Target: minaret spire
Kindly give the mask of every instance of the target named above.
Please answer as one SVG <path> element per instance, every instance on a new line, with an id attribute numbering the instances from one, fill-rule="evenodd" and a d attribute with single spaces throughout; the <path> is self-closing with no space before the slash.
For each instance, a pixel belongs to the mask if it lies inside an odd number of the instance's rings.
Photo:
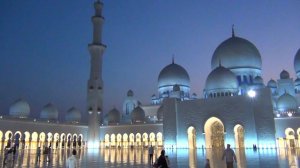
<path id="1" fill-rule="evenodd" d="M 102 13 L 103 3 L 98 0 L 94 2 L 95 15 L 91 18 L 93 25 L 93 38 L 92 42 L 88 46 L 91 58 L 90 61 L 91 70 L 90 68 L 90 77 L 88 81 L 87 94 L 87 99 L 88 121 L 88 148 L 95 148 L 99 147 L 99 141 L 100 127 L 103 105 L 103 91 L 102 70 L 102 66 L 103 54 L 106 47 L 102 42 L 102 30 L 104 19 Z"/>
<path id="2" fill-rule="evenodd" d="M 234 26 L 234 24 L 232 24 L 232 37 L 235 37 Z"/>
<path id="3" fill-rule="evenodd" d="M 174 58 L 175 60 L 174 56 L 175 57 L 173 53 L 172 58 L 172 63 L 173 65 L 175 63 Z"/>

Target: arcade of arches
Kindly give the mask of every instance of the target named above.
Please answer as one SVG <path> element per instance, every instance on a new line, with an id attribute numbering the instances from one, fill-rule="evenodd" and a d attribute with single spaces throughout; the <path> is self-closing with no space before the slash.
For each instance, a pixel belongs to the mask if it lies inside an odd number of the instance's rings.
<path id="1" fill-rule="evenodd" d="M 221 120 L 215 117 L 211 117 L 206 121 L 204 125 L 205 143 L 205 147 L 208 148 L 224 148 L 224 137 L 225 133 L 224 130 L 224 125 Z M 293 128 L 286 128 L 285 131 L 285 137 L 277 138 L 277 147 L 282 148 L 289 148 L 300 147 L 300 128 L 298 128 L 296 132 Z M 236 144 L 232 145 L 236 148 L 244 148 L 245 146 L 245 142 L 244 133 L 245 131 L 243 126 L 239 124 L 236 124 L 232 130 L 234 134 L 234 143 Z M 189 149 L 197 148 L 196 140 L 196 136 L 197 130 L 192 126 L 191 126 L 187 128 L 188 146 Z"/>
<path id="2" fill-rule="evenodd" d="M 142 133 L 132 134 L 134 133 L 126 134 L 128 133 L 123 134 L 123 135 L 119 133 L 117 134 L 105 134 L 105 138 L 104 141 L 100 142 L 101 143 L 100 146 L 103 147 L 122 147 L 126 148 L 131 147 L 147 147 L 150 145 L 154 146 L 159 147 L 163 146 L 163 137 L 161 132 L 159 132 L 156 134 L 152 132 L 150 134 L 146 133 L 140 134 Z"/>
<path id="3" fill-rule="evenodd" d="M 300 128 L 297 129 L 295 133 L 295 130 L 291 128 L 286 128 L 285 131 L 285 137 L 283 137 L 277 138 L 277 146 L 280 148 L 293 148 L 300 147 Z"/>
<path id="4" fill-rule="evenodd" d="M 81 134 L 76 134 L 66 133 L 68 134 L 62 133 L 63 134 L 47 132 L 49 133 L 42 132 L 38 133 L 39 132 L 33 132 L 31 133 L 27 131 L 25 132 L 21 132 L 19 131 L 13 132 L 9 130 L 5 132 L 4 132 L 0 130 L 0 150 L 4 147 L 10 147 L 14 145 L 15 145 L 24 149 L 30 148 L 31 149 L 37 149 L 35 148 L 40 147 L 42 148 L 46 146 L 54 149 L 63 148 L 77 148 L 83 147 L 85 143 L 84 142 L 83 135 Z"/>
<path id="5" fill-rule="evenodd" d="M 205 147 L 208 148 L 224 148 L 224 134 L 225 134 L 224 130 L 224 125 L 221 120 L 215 117 L 211 117 L 206 121 L 204 125 L 205 143 Z M 234 131 L 235 139 L 235 147 L 238 148 L 244 148 L 244 129 L 242 125 L 238 124 L 234 127 L 233 133 Z M 192 126 L 191 126 L 187 129 L 188 139 L 188 147 L 191 148 L 197 148 L 196 139 L 196 129 Z"/>

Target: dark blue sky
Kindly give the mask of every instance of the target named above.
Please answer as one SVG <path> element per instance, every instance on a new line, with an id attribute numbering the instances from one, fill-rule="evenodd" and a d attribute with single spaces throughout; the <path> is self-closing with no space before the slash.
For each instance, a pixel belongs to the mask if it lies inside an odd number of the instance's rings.
<path id="1" fill-rule="evenodd" d="M 224 0 L 202 1 L 196 0 L 104 0 L 104 13 L 105 21 L 103 35 L 103 43 L 108 45 L 104 55 L 103 71 L 104 89 L 104 108 L 105 112 L 116 106 L 121 112 L 121 106 L 128 89 L 133 89 L 136 97 L 144 104 L 149 104 L 151 95 L 157 92 L 157 78 L 160 71 L 163 67 L 171 63 L 172 55 L 175 54 L 175 62 L 183 66 L 189 73 L 191 80 L 191 90 L 201 96 L 206 78 L 210 71 L 210 60 L 215 49 L 220 43 L 231 36 L 231 25 L 235 24 L 236 35 L 247 39 L 254 43 L 262 55 L 263 65 L 263 75 L 265 84 L 270 78 L 277 79 L 282 69 L 288 70 L 293 78 L 295 78 L 293 64 L 294 55 L 300 47 L 300 0 L 294 0 L 285 1 L 279 0 L 232 1 Z M 53 103 L 62 115 L 73 105 L 82 111 L 86 110 L 86 85 L 89 74 L 89 54 L 86 46 L 92 40 L 92 27 L 90 18 L 94 13 L 93 0 L 74 0 L 70 1 L 48 0 L 29 0 L 25 1 L 17 0 L 1 0 L 0 5 L 0 106 L 1 114 L 8 114 L 9 105 L 18 98 L 23 98 L 29 102 L 33 116 L 38 116 L 43 106 L 49 102 Z"/>

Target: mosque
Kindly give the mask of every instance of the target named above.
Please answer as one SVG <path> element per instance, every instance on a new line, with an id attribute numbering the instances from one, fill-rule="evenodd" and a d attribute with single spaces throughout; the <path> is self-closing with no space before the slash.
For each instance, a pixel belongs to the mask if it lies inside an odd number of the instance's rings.
<path id="1" fill-rule="evenodd" d="M 80 111 L 73 107 L 68 110 L 64 121 L 58 121 L 59 110 L 51 103 L 44 106 L 40 113 L 40 118 L 30 118 L 30 106 L 26 100 L 19 99 L 12 103 L 7 114 L 3 113 L 0 117 L 0 135 L 1 147 L 16 144 L 24 148 L 35 148 L 39 146 L 50 145 L 54 148 L 73 148 L 80 147 L 99 148 L 110 148 L 117 147 L 124 148 L 133 147 L 162 146 L 166 148 L 212 148 L 223 147 L 227 142 L 236 148 L 248 148 L 254 145 L 260 148 L 271 148 L 280 147 L 289 148 L 300 147 L 300 92 L 300 48 L 295 56 L 294 65 L 297 77 L 295 81 L 284 69 L 280 74 L 278 80 L 270 79 L 265 86 L 262 76 L 262 61 L 260 53 L 253 43 L 236 35 L 233 28 L 231 36 L 220 44 L 212 54 L 211 65 L 211 72 L 208 74 L 202 96 L 190 93 L 190 78 L 188 72 L 173 59 L 171 63 L 162 69 L 158 76 L 158 93 L 151 96 L 151 104 L 144 105 L 135 98 L 133 90 L 128 91 L 121 110 L 114 108 L 108 112 L 103 112 L 103 99 L 102 60 L 103 54 L 106 47 L 102 42 L 102 25 L 104 21 L 102 14 L 103 3 L 97 0 L 94 4 L 95 14 L 92 18 L 93 28 L 93 40 L 88 46 L 91 57 L 90 67 L 91 65 L 90 75 L 87 85 L 87 104 L 86 113 L 82 116 Z M 81 117 L 89 118 L 87 124 L 82 122 Z"/>

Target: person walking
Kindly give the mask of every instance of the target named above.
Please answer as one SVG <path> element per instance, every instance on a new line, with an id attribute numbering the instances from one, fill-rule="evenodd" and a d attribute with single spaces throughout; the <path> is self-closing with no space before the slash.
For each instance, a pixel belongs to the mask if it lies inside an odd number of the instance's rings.
<path id="1" fill-rule="evenodd" d="M 154 149 L 152 145 L 151 144 L 148 150 L 150 162 L 151 165 L 153 165 L 153 157 Z"/>
<path id="2" fill-rule="evenodd" d="M 227 148 L 225 149 L 223 153 L 222 159 L 223 161 L 225 156 L 226 158 L 226 164 L 227 168 L 233 168 L 233 161 L 237 162 L 235 153 L 234 152 L 230 147 L 230 144 L 227 144 Z"/>
<path id="3" fill-rule="evenodd" d="M 78 168 L 77 163 L 76 153 L 77 153 L 75 149 L 73 149 L 72 154 L 68 159 L 67 157 L 66 164 L 66 168 Z"/>

